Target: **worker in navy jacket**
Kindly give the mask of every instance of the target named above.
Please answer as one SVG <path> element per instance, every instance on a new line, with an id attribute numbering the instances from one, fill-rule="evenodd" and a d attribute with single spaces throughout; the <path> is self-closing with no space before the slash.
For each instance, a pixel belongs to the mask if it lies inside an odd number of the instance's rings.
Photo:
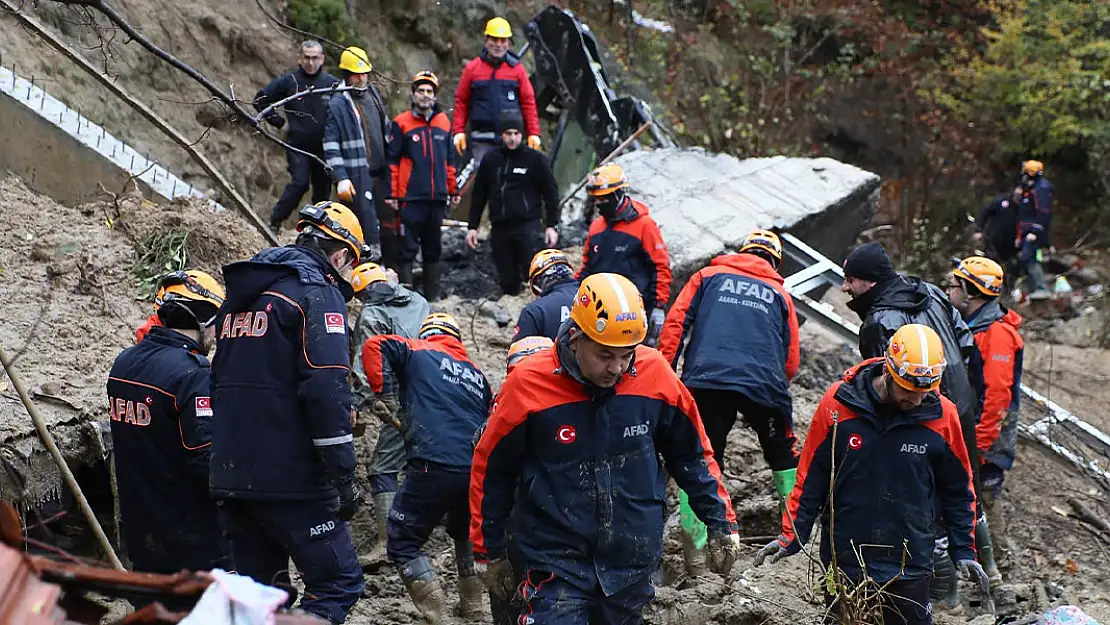
<path id="1" fill-rule="evenodd" d="M 288 575 L 288 560 L 292 558 L 303 578 L 306 596 L 299 606 L 305 611 L 340 624 L 361 594 L 364 582 L 347 522 L 361 505 L 361 495 L 355 481 L 355 470 L 346 301 L 354 294 L 348 280 L 364 246 L 357 216 L 338 203 L 326 202 L 302 208 L 295 245 L 262 250 L 250 260 L 224 266 L 228 297 L 219 314 L 219 330 L 212 379 L 214 419 L 210 486 L 213 496 L 224 501 L 236 571 L 264 583 L 283 586 L 295 597 Z"/>
<path id="2" fill-rule="evenodd" d="M 781 536 L 761 550 L 755 565 L 797 553 L 808 540 L 814 524 L 821 522 L 820 559 L 824 566 L 839 569 L 853 584 L 868 578 L 883 587 L 882 602 L 884 624 L 932 625 L 929 592 L 933 569 L 936 506 L 941 508 L 946 521 L 948 554 L 964 576 L 988 587 L 987 575 L 976 559 L 974 536 L 976 510 L 970 463 L 955 405 L 937 391 L 946 363 L 940 336 L 926 325 L 908 324 L 899 329 L 890 340 L 885 357 L 867 360 L 850 370 L 829 388 L 816 410 L 804 445 L 795 485 L 783 517 Z M 827 599 L 834 619 L 842 598 L 829 594 Z"/>
<path id="3" fill-rule="evenodd" d="M 213 341 L 213 323 L 225 292 L 212 277 L 201 271 L 177 271 L 162 278 L 159 284 L 159 324 L 151 328 L 138 344 L 123 351 L 114 362 L 106 382 L 124 543 L 135 571 L 170 574 L 183 570 L 231 569 L 230 553 L 219 518 L 216 502 L 209 497 L 208 482 L 211 434 L 210 366 L 206 354 Z"/>
<path id="4" fill-rule="evenodd" d="M 373 336 L 364 343 L 361 356 L 368 383 L 387 407 L 399 399 L 410 418 L 400 424 L 405 435 L 408 462 L 402 484 L 392 506 L 387 527 L 387 554 L 400 573 L 414 603 L 430 623 L 441 623 L 448 617 L 446 597 L 432 563 L 423 548 L 434 529 L 446 515 L 446 532 L 454 539 L 459 580 L 460 614 L 469 619 L 481 617 L 483 587 L 477 575 L 468 539 L 469 521 L 468 489 L 474 433 L 486 422 L 493 394 L 483 373 L 468 357 L 457 321 L 449 314 L 435 312 L 424 319 L 418 341 L 395 335 Z"/>
<path id="5" fill-rule="evenodd" d="M 657 351 L 641 346 L 647 331 L 645 309 L 634 284 L 617 274 L 596 274 L 582 281 L 569 319 L 558 334 L 555 347 L 521 360 L 502 386 L 488 424 L 475 449 L 471 478 L 471 537 L 480 572 L 490 591 L 505 600 L 518 585 L 507 555 L 518 553 L 524 603 L 521 622 L 587 625 L 591 623 L 642 624 L 642 610 L 654 594 L 650 579 L 662 553 L 667 473 L 690 495 L 691 505 L 709 529 L 709 553 L 714 571 L 727 574 L 739 554 L 736 518 L 691 396 Z"/>
<path id="6" fill-rule="evenodd" d="M 562 251 L 555 249 L 544 249 L 535 254 L 530 264 L 528 278 L 529 288 L 538 298 L 524 307 L 519 315 L 512 339 L 513 343 L 523 338 L 531 336 L 542 336 L 554 340 L 562 323 L 569 318 L 571 309 L 578 286 L 568 258 Z"/>
<path id="7" fill-rule="evenodd" d="M 1054 186 L 1044 175 L 1044 164 L 1035 160 L 1023 161 L 1020 182 L 1022 193 L 1017 205 L 1018 228 L 1015 240 L 1015 247 L 1019 250 L 1018 259 L 1022 269 L 1027 276 L 1024 286 L 1025 292 L 1043 294 L 1047 292 L 1039 251 L 1051 246 L 1052 204 L 1054 197 Z"/>

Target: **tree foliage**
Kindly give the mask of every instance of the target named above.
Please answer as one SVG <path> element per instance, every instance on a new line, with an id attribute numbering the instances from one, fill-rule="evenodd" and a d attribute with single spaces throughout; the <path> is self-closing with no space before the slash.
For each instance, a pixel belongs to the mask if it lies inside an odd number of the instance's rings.
<path id="1" fill-rule="evenodd" d="M 345 0 L 288 0 L 287 11 L 290 24 L 299 29 L 317 34 L 328 39 L 345 45 L 349 44 L 353 29 L 353 25 L 348 14 Z"/>

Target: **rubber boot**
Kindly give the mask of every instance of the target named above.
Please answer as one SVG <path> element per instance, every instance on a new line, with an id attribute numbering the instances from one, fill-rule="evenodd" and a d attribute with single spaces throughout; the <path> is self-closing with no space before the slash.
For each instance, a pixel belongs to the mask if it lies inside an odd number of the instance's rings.
<path id="1" fill-rule="evenodd" d="M 986 516 L 981 516 L 975 527 L 975 539 L 978 560 L 983 567 L 993 589 L 1002 582 L 1002 575 L 995 561 L 991 530 Z"/>
<path id="2" fill-rule="evenodd" d="M 705 576 L 708 572 L 706 551 L 707 537 L 707 527 L 697 518 L 689 504 L 686 492 L 679 490 L 680 522 L 680 532 L 685 570 L 689 576 L 694 577 Z"/>
<path id="3" fill-rule="evenodd" d="M 423 556 L 402 564 L 400 568 L 401 577 L 415 606 L 429 625 L 453 625 L 454 621 L 449 612 L 446 594 L 443 589 L 436 574 L 427 557 Z"/>
<path id="4" fill-rule="evenodd" d="M 441 265 L 438 263 L 428 263 L 423 266 L 423 273 L 424 297 L 429 302 L 434 302 L 439 300 L 439 292 L 441 272 Z"/>
<path id="5" fill-rule="evenodd" d="M 797 468 L 772 472 L 772 477 L 775 490 L 779 497 L 779 512 L 781 517 L 785 509 L 786 503 L 795 487 Z"/>
<path id="6" fill-rule="evenodd" d="M 395 492 L 384 492 L 373 495 L 375 526 L 378 531 L 378 535 L 373 548 L 362 563 L 363 568 L 380 566 L 386 562 L 386 542 L 388 516 L 395 496 Z"/>
<path id="7" fill-rule="evenodd" d="M 413 267 L 411 261 L 407 262 L 398 262 L 397 274 L 399 282 L 409 288 L 412 288 L 413 284 Z"/>
<path id="8" fill-rule="evenodd" d="M 477 574 L 471 547 L 469 541 L 455 541 L 456 568 L 458 573 L 458 584 L 459 602 L 456 608 L 456 614 L 462 618 L 472 622 L 483 618 L 483 597 L 485 593 L 485 588 Z"/>
<path id="9" fill-rule="evenodd" d="M 996 564 L 1002 567 L 1007 566 L 1012 550 L 1006 531 L 1006 525 L 1000 502 L 993 496 L 983 495 L 982 500 L 992 538 Z"/>
<path id="10" fill-rule="evenodd" d="M 958 579 L 958 572 L 948 553 L 948 538 L 936 539 L 934 550 L 933 576 L 930 591 L 930 596 L 937 610 L 952 614 L 958 614 L 962 612 L 962 605 L 959 598 Z"/>

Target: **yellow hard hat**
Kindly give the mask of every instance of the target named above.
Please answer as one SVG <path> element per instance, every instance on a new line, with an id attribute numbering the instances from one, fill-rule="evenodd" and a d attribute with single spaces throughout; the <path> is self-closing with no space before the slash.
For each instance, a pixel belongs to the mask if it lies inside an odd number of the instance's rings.
<path id="1" fill-rule="evenodd" d="M 300 232 L 307 231 L 321 237 L 336 240 L 345 244 L 351 252 L 356 263 L 359 261 L 364 243 L 363 233 L 361 225 L 354 213 L 346 207 L 336 202 L 325 201 L 312 205 L 306 205 L 300 210 L 296 230 Z"/>
<path id="2" fill-rule="evenodd" d="M 1044 169 L 1044 166 L 1042 162 L 1037 160 L 1027 160 L 1022 163 L 1022 173 L 1029 176 L 1036 176 L 1042 174 Z"/>
<path id="3" fill-rule="evenodd" d="M 419 84 L 426 83 L 432 85 L 434 89 L 438 92 L 439 86 L 438 76 L 433 72 L 429 70 L 422 70 L 414 75 L 411 82 L 411 89 L 414 90 Z"/>
<path id="4" fill-rule="evenodd" d="M 587 277 L 579 287 L 570 314 L 571 318 L 587 337 L 597 343 L 611 347 L 630 347 L 638 345 L 645 339 L 647 331 L 647 317 L 642 297 L 633 283 L 627 277 L 611 273 L 599 273 Z"/>
<path id="5" fill-rule="evenodd" d="M 739 249 L 740 252 L 746 252 L 758 250 L 764 251 L 772 256 L 776 267 L 782 261 L 783 255 L 783 250 L 781 241 L 777 234 L 768 230 L 754 230 L 746 235 Z"/>
<path id="6" fill-rule="evenodd" d="M 1000 264 L 993 260 L 979 256 L 973 256 L 964 259 L 953 269 L 952 275 L 967 282 L 984 295 L 991 297 L 997 297 L 1001 295 L 1004 279 L 1004 271 Z"/>
<path id="7" fill-rule="evenodd" d="M 627 185 L 627 180 L 622 167 L 614 163 L 608 163 L 593 170 L 588 177 L 586 189 L 589 196 L 599 197 L 611 194 Z"/>
<path id="8" fill-rule="evenodd" d="M 562 265 L 566 267 L 567 271 L 571 271 L 570 261 L 566 254 L 560 250 L 556 249 L 543 249 L 536 253 L 530 263 L 528 275 L 528 283 L 530 288 L 534 294 L 539 295 L 543 288 L 536 281 L 547 272 L 551 268 Z"/>
<path id="9" fill-rule="evenodd" d="M 436 335 L 447 335 L 461 341 L 461 330 L 457 321 L 452 315 L 445 313 L 432 313 L 427 316 L 420 327 L 419 334 L 419 339 L 424 339 Z"/>
<path id="10" fill-rule="evenodd" d="M 918 324 L 907 324 L 898 329 L 890 340 L 886 351 L 885 362 L 886 371 L 900 387 L 910 391 L 919 392 L 931 391 L 939 388 L 946 365 L 942 341 L 936 331 L 926 325 Z"/>
<path id="11" fill-rule="evenodd" d="M 214 277 L 205 272 L 197 270 L 171 272 L 159 278 L 155 299 L 155 310 L 172 303 L 181 303 L 191 310 L 201 325 L 206 326 L 214 321 L 218 308 L 224 303 L 226 296 L 225 290 Z M 197 303 L 206 305 L 198 308 Z M 197 312 L 204 313 L 198 316 Z"/>
<path id="12" fill-rule="evenodd" d="M 511 372 L 525 357 L 553 346 L 554 342 L 549 338 L 545 336 L 529 336 L 521 339 L 515 342 L 509 347 L 507 355 L 507 372 Z"/>
<path id="13" fill-rule="evenodd" d="M 371 262 L 359 264 L 353 271 L 350 282 L 355 293 L 359 293 L 373 284 L 381 282 L 388 282 L 388 277 L 379 265 Z"/>
<path id="14" fill-rule="evenodd" d="M 364 49 L 352 46 L 343 50 L 340 56 L 339 65 L 340 69 L 356 74 L 364 74 L 372 72 L 373 68 L 368 55 Z"/>
<path id="15" fill-rule="evenodd" d="M 511 27 L 508 21 L 501 17 L 495 17 L 487 22 L 484 33 L 485 36 L 500 38 L 510 38 L 513 36 Z"/>

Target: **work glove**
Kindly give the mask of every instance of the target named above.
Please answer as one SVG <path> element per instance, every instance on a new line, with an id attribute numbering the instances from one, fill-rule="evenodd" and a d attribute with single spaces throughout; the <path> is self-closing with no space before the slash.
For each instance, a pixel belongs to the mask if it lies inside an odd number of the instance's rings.
<path id="1" fill-rule="evenodd" d="M 766 561 L 772 564 L 799 551 L 800 547 L 796 541 L 791 541 L 780 535 L 777 539 L 769 543 L 759 550 L 754 561 L 754 566 L 759 567 Z"/>
<path id="2" fill-rule="evenodd" d="M 527 144 L 529 148 L 536 150 L 540 150 L 542 145 L 540 136 L 535 135 L 530 135 L 527 139 Z"/>
<path id="3" fill-rule="evenodd" d="M 362 504 L 362 495 L 356 484 L 354 474 L 335 485 L 339 496 L 339 507 L 336 513 L 337 518 L 345 522 L 351 520 Z"/>
<path id="4" fill-rule="evenodd" d="M 457 153 L 461 155 L 466 149 L 467 145 L 467 141 L 465 133 L 456 133 L 453 138 L 453 142 Z"/>
<path id="5" fill-rule="evenodd" d="M 665 320 L 665 314 L 664 310 L 660 308 L 652 309 L 649 320 L 647 335 L 645 339 L 645 344 L 650 347 L 654 347 L 658 344 L 658 340 Z"/>
<path id="6" fill-rule="evenodd" d="M 376 263 L 381 259 L 381 244 L 369 244 L 365 246 L 364 251 L 365 252 L 363 261 L 369 260 L 368 261 Z"/>
<path id="7" fill-rule="evenodd" d="M 720 575 L 727 575 L 739 558 L 740 552 L 740 542 L 738 533 L 730 533 L 728 534 L 712 534 L 708 537 L 707 552 L 710 570 Z"/>
<path id="8" fill-rule="evenodd" d="M 973 559 L 965 559 L 957 561 L 957 568 L 961 576 L 965 579 L 977 584 L 984 594 L 989 594 L 989 577 L 979 562 Z"/>
<path id="9" fill-rule="evenodd" d="M 507 559 L 501 558 L 496 558 L 487 562 L 475 561 L 475 571 L 489 592 L 503 601 L 507 601 L 512 594 L 516 585 L 511 565 Z"/>
<path id="10" fill-rule="evenodd" d="M 399 409 L 399 403 L 395 395 L 391 394 L 384 394 L 374 401 L 371 407 L 371 412 L 383 422 L 394 427 L 403 432 L 402 425 L 397 416 Z"/>
<path id="11" fill-rule="evenodd" d="M 355 187 L 350 179 L 342 179 L 337 185 L 337 194 L 340 199 L 346 202 L 351 202 L 355 196 Z"/>

